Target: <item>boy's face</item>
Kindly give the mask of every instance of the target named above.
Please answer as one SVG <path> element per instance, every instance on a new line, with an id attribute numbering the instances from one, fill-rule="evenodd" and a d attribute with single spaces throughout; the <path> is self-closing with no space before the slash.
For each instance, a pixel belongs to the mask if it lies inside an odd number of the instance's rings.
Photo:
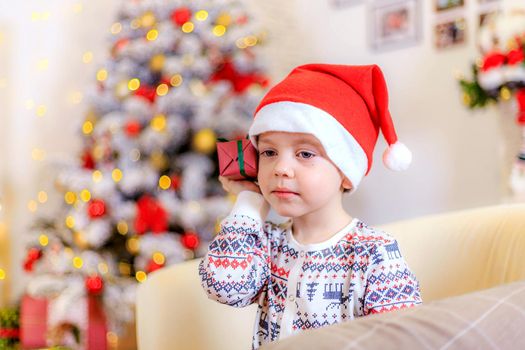
<path id="1" fill-rule="evenodd" d="M 345 177 L 326 155 L 323 147 L 315 136 L 305 133 L 267 132 L 258 136 L 259 166 L 258 181 L 262 194 L 276 212 L 280 215 L 288 217 L 299 217 L 317 210 L 334 201 L 340 201 L 341 195 L 341 186 Z M 344 186 L 349 188 L 349 182 L 345 179 Z"/>

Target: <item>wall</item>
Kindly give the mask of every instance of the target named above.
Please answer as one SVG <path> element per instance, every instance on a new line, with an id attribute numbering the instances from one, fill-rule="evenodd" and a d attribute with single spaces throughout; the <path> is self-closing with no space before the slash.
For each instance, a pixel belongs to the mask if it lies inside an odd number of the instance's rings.
<path id="1" fill-rule="evenodd" d="M 380 157 L 385 145 L 381 136 L 376 150 L 374 167 L 355 194 L 347 198 L 346 205 L 351 214 L 373 224 L 414 217 L 420 215 L 498 203 L 503 195 L 499 158 L 501 140 L 500 131 L 500 112 L 495 109 L 474 113 L 467 111 L 462 105 L 454 75 L 456 71 L 468 72 L 468 66 L 477 53 L 473 39 L 477 14 L 476 1 L 467 1 L 468 34 L 467 45 L 438 52 L 433 47 L 432 27 L 434 19 L 430 1 L 422 1 L 423 40 L 416 46 L 378 53 L 370 50 L 367 39 L 369 3 L 337 10 L 330 6 L 330 1 L 303 1 L 295 0 L 285 1 L 250 1 L 268 32 L 268 41 L 263 53 L 274 81 L 278 81 L 296 65 L 315 61 L 346 64 L 379 64 L 383 69 L 390 87 L 391 109 L 400 139 L 411 148 L 414 154 L 414 165 L 405 173 L 392 173 L 382 166 Z M 28 210 L 28 202 L 36 199 L 38 191 L 54 192 L 48 181 L 52 172 L 45 164 L 56 157 L 73 156 L 80 146 L 77 131 L 85 107 L 76 94 L 93 82 L 96 64 L 102 61 L 107 48 L 106 38 L 118 3 L 99 0 L 83 1 L 52 0 L 44 2 L 0 2 L 0 23 L 9 37 L 11 44 L 9 52 L 1 50 L 2 62 L 10 62 L 5 87 L 0 87 L 1 98 L 10 102 L 0 107 L 0 194 L 4 201 L 4 218 L 9 218 L 7 227 L 11 242 L 11 268 L 9 274 L 13 287 L 13 296 L 20 294 L 24 283 L 21 262 L 24 256 L 24 236 L 35 214 Z M 32 151 L 36 146 L 46 151 L 45 161 L 32 160 Z M 86 64 L 81 62 L 85 51 L 93 51 L 93 62 Z M 41 105 L 47 106 L 45 116 L 38 117 L 36 108 Z M 36 200 L 37 207 L 43 206 Z"/>

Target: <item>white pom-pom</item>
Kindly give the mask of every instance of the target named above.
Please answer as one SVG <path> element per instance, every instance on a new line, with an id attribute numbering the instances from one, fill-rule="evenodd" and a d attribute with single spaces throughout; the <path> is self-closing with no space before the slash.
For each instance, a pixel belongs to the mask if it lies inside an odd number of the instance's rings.
<path id="1" fill-rule="evenodd" d="M 383 161 L 386 167 L 392 170 L 397 171 L 402 171 L 407 169 L 411 163 L 412 159 L 412 153 L 404 144 L 400 142 L 396 142 L 388 147 L 385 151 L 383 155 Z"/>

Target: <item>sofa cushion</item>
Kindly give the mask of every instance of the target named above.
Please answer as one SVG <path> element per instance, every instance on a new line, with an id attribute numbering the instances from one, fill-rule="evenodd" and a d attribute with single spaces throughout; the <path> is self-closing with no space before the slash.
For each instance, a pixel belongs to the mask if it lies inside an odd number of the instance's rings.
<path id="1" fill-rule="evenodd" d="M 438 349 L 525 349 L 525 280 L 489 289 L 427 303 L 414 308 L 367 316 L 351 321 L 314 330 L 310 330 L 263 347 L 269 350 L 288 349 Z"/>

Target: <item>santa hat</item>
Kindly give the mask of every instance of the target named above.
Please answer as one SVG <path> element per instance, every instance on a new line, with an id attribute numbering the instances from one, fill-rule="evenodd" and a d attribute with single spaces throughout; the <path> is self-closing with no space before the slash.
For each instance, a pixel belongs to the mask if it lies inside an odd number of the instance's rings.
<path id="1" fill-rule="evenodd" d="M 377 65 L 357 66 L 320 64 L 307 64 L 296 68 L 282 81 L 272 88 L 263 98 L 256 110 L 254 120 L 249 131 L 251 142 L 257 147 L 257 135 L 270 131 L 293 132 L 313 134 L 321 143 L 330 159 L 352 183 L 352 190 L 355 190 L 364 176 L 370 171 L 374 149 L 380 128 L 389 146 L 383 155 L 383 161 L 387 168 L 398 171 L 407 169 L 413 157 L 408 148 L 398 140 L 388 108 L 388 92 L 382 72 Z"/>

